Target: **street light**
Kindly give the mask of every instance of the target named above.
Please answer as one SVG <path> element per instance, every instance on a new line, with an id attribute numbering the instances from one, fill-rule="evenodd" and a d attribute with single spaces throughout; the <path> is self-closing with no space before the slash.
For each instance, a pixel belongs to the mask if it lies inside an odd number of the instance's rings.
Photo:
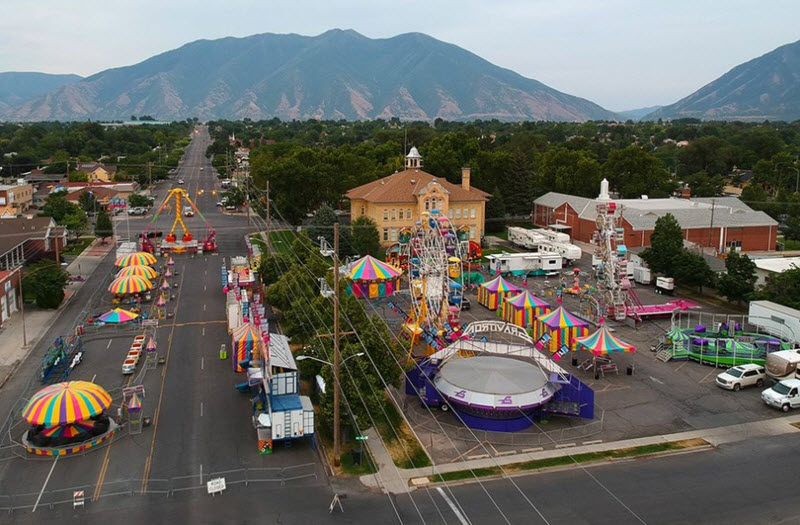
<path id="1" fill-rule="evenodd" d="M 784 165 L 792 169 L 796 172 L 796 184 L 795 193 L 800 192 L 800 169 L 794 166 L 793 163 L 783 161 L 775 164 L 776 167 L 780 165 Z"/>
<path id="2" fill-rule="evenodd" d="M 317 361 L 318 362 L 332 366 L 335 366 L 331 362 L 311 356 L 307 355 L 296 356 L 296 361 L 309 360 Z M 343 365 L 347 361 L 352 358 L 359 357 L 365 355 L 363 352 L 360 352 L 347 357 L 342 362 Z"/>

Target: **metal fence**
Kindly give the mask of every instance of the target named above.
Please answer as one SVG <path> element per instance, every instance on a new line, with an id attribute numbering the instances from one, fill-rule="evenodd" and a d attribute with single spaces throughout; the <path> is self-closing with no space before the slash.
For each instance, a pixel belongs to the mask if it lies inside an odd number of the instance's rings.
<path id="1" fill-rule="evenodd" d="M 224 477 L 227 489 L 241 484 L 245 486 L 257 483 L 277 484 L 281 486 L 307 479 L 317 479 L 317 463 L 309 463 L 279 468 L 271 468 L 249 467 L 208 473 L 174 477 L 165 479 L 150 478 L 145 481 L 141 479 L 132 479 L 104 482 L 99 494 L 95 494 L 97 486 L 93 484 L 82 485 L 59 489 L 48 490 L 41 493 L 37 492 L 14 494 L 0 494 L 0 512 L 12 516 L 18 513 L 47 508 L 54 509 L 59 506 L 74 505 L 74 492 L 83 491 L 87 506 L 94 501 L 120 497 L 152 496 L 175 497 L 181 493 L 198 490 L 205 491 L 207 487 L 206 482 L 212 479 Z"/>

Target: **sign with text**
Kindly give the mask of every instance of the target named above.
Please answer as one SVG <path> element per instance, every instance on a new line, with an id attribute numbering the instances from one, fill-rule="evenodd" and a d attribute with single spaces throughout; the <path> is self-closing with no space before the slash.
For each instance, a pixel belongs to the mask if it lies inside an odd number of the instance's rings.
<path id="1" fill-rule="evenodd" d="M 207 492 L 212 495 L 223 492 L 226 488 L 225 478 L 220 477 L 211 479 L 207 483 Z"/>

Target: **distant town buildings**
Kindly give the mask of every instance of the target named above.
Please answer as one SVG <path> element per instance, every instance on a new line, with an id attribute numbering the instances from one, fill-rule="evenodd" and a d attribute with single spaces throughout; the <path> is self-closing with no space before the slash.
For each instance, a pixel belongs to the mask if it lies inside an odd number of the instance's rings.
<path id="1" fill-rule="evenodd" d="M 28 184 L 18 184 L 14 185 L 0 185 L 0 218 L 11 218 L 16 217 L 28 210 L 32 203 L 34 190 L 32 185 Z"/>
<path id="2" fill-rule="evenodd" d="M 459 186 L 422 170 L 422 157 L 414 146 L 405 159 L 405 170 L 352 189 L 345 194 L 351 204 L 351 216 L 353 220 L 363 216 L 369 217 L 377 224 L 382 245 L 386 246 L 397 242 L 399 231 L 404 228 L 412 228 L 425 212 L 438 210 L 449 218 L 456 227 L 467 226 L 470 230 L 470 238 L 479 242 L 485 231 L 485 205 L 491 195 L 470 185 L 470 168 L 462 168 L 462 180 Z"/>
<path id="3" fill-rule="evenodd" d="M 77 171 L 88 174 L 88 182 L 112 182 L 117 171 L 117 167 L 115 166 L 108 165 L 98 162 L 90 162 L 86 163 L 78 163 Z"/>

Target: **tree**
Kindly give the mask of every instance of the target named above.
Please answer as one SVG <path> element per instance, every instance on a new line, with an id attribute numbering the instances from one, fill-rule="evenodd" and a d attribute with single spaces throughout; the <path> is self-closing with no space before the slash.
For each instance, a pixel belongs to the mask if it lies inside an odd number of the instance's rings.
<path id="1" fill-rule="evenodd" d="M 355 254 L 364 255 L 380 256 L 382 252 L 379 238 L 379 234 L 377 226 L 373 220 L 366 216 L 362 216 L 352 221 L 350 229 L 352 231 L 350 236 L 352 248 Z"/>
<path id="2" fill-rule="evenodd" d="M 718 279 L 717 290 L 730 301 L 740 302 L 754 291 L 756 279 L 756 264 L 746 255 L 741 255 L 733 250 L 731 250 L 728 255 L 726 261 L 726 273 Z"/>
<path id="3" fill-rule="evenodd" d="M 503 231 L 505 227 L 505 222 L 506 210 L 505 201 L 499 188 L 495 188 L 493 195 L 486 204 L 486 229 L 487 233 L 491 233 Z"/>
<path id="4" fill-rule="evenodd" d="M 678 283 L 684 286 L 697 288 L 701 291 L 704 286 L 713 286 L 715 279 L 715 275 L 702 255 L 696 254 L 684 249 L 673 261 L 673 276 Z"/>
<path id="5" fill-rule="evenodd" d="M 675 258 L 682 254 L 683 250 L 683 233 L 680 225 L 673 215 L 669 213 L 657 219 L 653 234 L 651 235 L 650 246 L 641 252 L 641 256 L 654 272 L 663 274 L 669 276 L 673 276 Z"/>
<path id="6" fill-rule="evenodd" d="M 688 176 L 683 177 L 683 182 L 688 185 L 691 190 L 691 197 L 715 197 L 721 194 L 725 184 L 725 180 L 723 176 L 719 175 L 711 177 L 706 171 L 700 171 Z"/>
<path id="7" fill-rule="evenodd" d="M 93 193 L 89 190 L 85 190 L 80 194 L 78 201 L 79 206 L 87 213 L 91 213 L 95 211 L 97 203 L 97 201 Z"/>
<path id="8" fill-rule="evenodd" d="M 63 224 L 64 218 L 75 209 L 78 207 L 76 205 L 66 200 L 66 192 L 57 192 L 48 196 L 42 209 L 40 215 L 52 217 L 58 224 Z"/>
<path id="9" fill-rule="evenodd" d="M 786 221 L 786 227 L 784 231 L 784 235 L 786 239 L 793 240 L 800 240 L 800 217 L 792 215 Z"/>
<path id="10" fill-rule="evenodd" d="M 783 272 L 774 274 L 768 278 L 763 288 L 754 294 L 754 299 L 769 300 L 791 308 L 800 309 L 800 268 L 793 268 Z"/>
<path id="11" fill-rule="evenodd" d="M 638 198 L 643 195 L 654 197 L 666 197 L 671 194 L 675 186 L 658 158 L 635 144 L 622 149 L 611 151 L 602 169 L 612 188 L 619 193 L 622 198 Z"/>
<path id="12" fill-rule="evenodd" d="M 332 247 L 334 243 L 333 226 L 339 220 L 332 208 L 326 205 L 324 205 L 319 208 L 310 222 L 308 233 L 309 237 L 314 244 L 319 244 L 319 237 L 324 237 Z"/>
<path id="13" fill-rule="evenodd" d="M 68 182 L 88 182 L 88 174 L 84 172 L 78 171 L 70 171 L 68 178 Z"/>
<path id="14" fill-rule="evenodd" d="M 101 242 L 105 245 L 106 238 L 113 236 L 113 225 L 110 217 L 104 206 L 100 208 L 96 218 L 95 229 L 95 236 L 101 238 Z"/>
<path id="15" fill-rule="evenodd" d="M 131 194 L 128 198 L 127 203 L 129 208 L 136 207 L 149 207 L 151 203 L 149 199 L 145 195 L 135 194 Z"/>
<path id="16" fill-rule="evenodd" d="M 53 260 L 49 259 L 43 259 L 29 266 L 24 275 L 22 285 L 26 294 L 33 296 L 37 306 L 41 308 L 52 309 L 57 308 L 61 303 L 64 297 L 64 289 L 67 285 L 69 281 L 69 274 Z"/>
<path id="17" fill-rule="evenodd" d="M 68 234 L 75 238 L 88 231 L 89 223 L 87 214 L 80 208 L 74 205 L 73 206 L 74 208 L 64 217 L 62 224 L 68 229 Z"/>

